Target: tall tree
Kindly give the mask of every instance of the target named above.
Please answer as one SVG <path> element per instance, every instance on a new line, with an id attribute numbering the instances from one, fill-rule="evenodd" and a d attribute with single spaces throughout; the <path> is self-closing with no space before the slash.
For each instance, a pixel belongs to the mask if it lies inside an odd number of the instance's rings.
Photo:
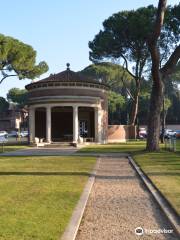
<path id="1" fill-rule="evenodd" d="M 110 87 L 110 93 L 108 94 L 109 122 L 111 124 L 126 124 L 127 122 L 127 115 L 129 111 L 126 106 L 130 106 L 131 103 L 133 98 L 134 84 L 132 77 L 123 67 L 117 64 L 106 62 L 99 62 L 101 63 L 92 64 L 83 69 L 81 72 L 83 75 L 92 77 L 98 81 L 99 81 L 106 84 Z"/>
<path id="2" fill-rule="evenodd" d="M 140 8 L 136 10 L 119 12 L 119 13 L 113 15 L 103 22 L 103 29 L 95 37 L 93 41 L 89 42 L 90 52 L 90 59 L 95 62 L 107 60 L 119 61 L 120 59 L 124 61 L 124 66 L 129 73 L 134 78 L 135 82 L 134 106 L 132 110 L 131 123 L 134 125 L 138 108 L 138 103 L 143 76 L 146 76 L 148 70 L 152 63 L 151 59 L 152 51 L 148 51 L 154 43 L 153 37 L 149 37 L 150 33 L 154 32 L 154 19 L 156 19 L 156 15 L 157 9 L 151 5 L 146 8 Z M 180 4 L 173 7 L 167 7 L 165 22 L 163 30 L 158 38 L 157 37 L 156 45 L 159 51 L 159 55 L 158 68 L 163 68 L 164 65 L 163 73 L 164 72 L 163 76 L 170 74 L 166 68 L 170 69 L 170 65 L 173 65 L 171 60 L 165 67 L 165 64 L 169 56 L 172 52 L 172 47 L 175 47 L 179 40 L 179 32 Z M 131 72 L 128 66 L 128 65 L 133 65 Z M 177 57 L 177 51 L 174 53 Z M 161 106 L 160 106 L 158 111 L 160 112 Z"/>
<path id="3" fill-rule="evenodd" d="M 9 106 L 9 103 L 7 102 L 5 98 L 1 97 L 0 98 L 0 113 L 7 110 Z"/>
<path id="4" fill-rule="evenodd" d="M 177 65 L 176 65 L 174 73 L 170 76 L 170 80 L 175 83 L 178 84 L 180 84 L 180 63 L 179 61 Z"/>
<path id="5" fill-rule="evenodd" d="M 109 91 L 108 96 L 108 104 L 109 120 L 109 124 L 118 124 L 122 123 L 121 114 L 122 109 L 125 107 L 125 99 L 122 95 L 115 93 L 117 92 Z M 116 116 L 118 112 L 119 117 L 118 119 L 114 119 L 114 115 L 116 114 Z"/>
<path id="6" fill-rule="evenodd" d="M 5 35 L 0 34 L 0 74 L 1 72 L 0 85 L 6 78 L 11 77 L 18 77 L 20 80 L 25 78 L 32 79 L 39 76 L 44 73 L 48 70 L 48 65 L 43 61 L 38 64 L 36 64 L 36 51 L 29 45 L 23 43 L 18 40 L 11 37 L 3 36 Z"/>
<path id="7" fill-rule="evenodd" d="M 101 63 L 92 64 L 83 69 L 81 72 L 84 75 L 92 77 L 98 81 L 100 81 L 106 84 L 110 87 L 111 91 L 113 91 L 117 93 L 123 94 L 124 96 L 129 95 L 131 98 L 132 96 L 131 89 L 132 79 L 131 75 L 121 66 L 117 64 L 105 62 L 101 62 Z"/>
<path id="8" fill-rule="evenodd" d="M 18 104 L 19 105 L 23 107 L 27 102 L 27 90 L 25 89 L 13 88 L 9 90 L 7 94 L 7 98 L 8 100 Z"/>
<path id="9" fill-rule="evenodd" d="M 163 102 L 164 88 L 164 83 L 169 75 L 172 74 L 176 67 L 180 58 L 180 27 L 179 29 L 180 23 L 180 4 L 172 8 L 169 7 L 167 14 L 167 21 L 164 20 L 165 13 L 167 6 L 166 7 L 167 1 L 165 0 L 159 0 L 159 2 L 155 21 L 153 29 L 151 34 L 148 38 L 147 42 L 150 54 L 151 54 L 152 68 L 151 73 L 152 71 L 152 77 L 153 83 L 151 95 L 149 116 L 148 121 L 148 130 L 147 147 L 146 147 L 148 151 L 155 151 L 159 150 L 159 143 L 160 121 L 160 115 L 162 107 Z M 160 51 L 159 44 L 159 40 L 165 35 L 167 39 L 167 49 L 173 49 L 167 53 L 171 53 L 167 61 L 162 65 L 161 61 L 161 57 L 162 53 Z"/>
<path id="10" fill-rule="evenodd" d="M 143 74 L 146 69 L 146 64 L 150 56 L 148 51 L 145 37 L 149 31 L 151 22 L 148 20 L 153 18 L 156 9 L 152 6 L 150 6 L 146 8 L 140 8 L 135 11 L 123 11 L 113 15 L 103 22 L 103 29 L 95 37 L 93 41 L 89 42 L 90 52 L 90 58 L 93 62 L 97 62 L 106 60 L 121 61 L 124 67 L 134 80 L 135 86 L 133 97 L 133 105 L 130 118 L 130 124 L 134 125 L 136 118 L 138 110 L 139 97 L 140 93 L 141 86 L 141 82 L 143 78 Z"/>

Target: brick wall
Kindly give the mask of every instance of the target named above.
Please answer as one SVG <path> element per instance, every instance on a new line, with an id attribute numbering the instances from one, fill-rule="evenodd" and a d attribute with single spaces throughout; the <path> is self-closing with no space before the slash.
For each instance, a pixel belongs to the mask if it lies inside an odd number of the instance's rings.
<path id="1" fill-rule="evenodd" d="M 135 139 L 136 137 L 136 126 L 126 125 L 109 125 L 108 128 L 108 142 L 111 143 L 120 142 L 124 142 L 129 139 Z"/>

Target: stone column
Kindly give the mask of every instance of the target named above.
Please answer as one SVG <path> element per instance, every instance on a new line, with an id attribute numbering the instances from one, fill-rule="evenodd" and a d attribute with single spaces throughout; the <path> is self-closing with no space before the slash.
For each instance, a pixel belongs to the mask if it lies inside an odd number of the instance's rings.
<path id="1" fill-rule="evenodd" d="M 103 142 L 102 141 L 102 115 L 101 117 L 102 113 L 101 107 L 96 107 L 94 108 L 95 114 L 94 113 L 95 119 L 95 141 L 99 143 Z"/>
<path id="2" fill-rule="evenodd" d="M 29 109 L 29 139 L 30 143 L 34 143 L 35 137 L 35 108 L 31 107 Z"/>
<path id="3" fill-rule="evenodd" d="M 78 106 L 73 106 L 73 143 L 77 143 L 78 142 L 79 134 L 79 130 L 78 115 Z"/>
<path id="4" fill-rule="evenodd" d="M 49 143 L 51 143 L 51 108 L 52 107 L 48 106 L 46 108 L 46 141 Z"/>

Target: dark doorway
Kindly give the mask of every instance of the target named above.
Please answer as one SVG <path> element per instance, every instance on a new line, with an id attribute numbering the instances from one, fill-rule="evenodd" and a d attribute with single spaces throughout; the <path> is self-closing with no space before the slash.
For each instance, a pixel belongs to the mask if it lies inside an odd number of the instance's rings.
<path id="1" fill-rule="evenodd" d="M 35 137 L 41 138 L 45 140 L 46 138 L 46 109 L 44 108 L 37 108 L 35 111 Z"/>
<path id="2" fill-rule="evenodd" d="M 95 128 L 94 121 L 95 123 L 94 116 L 94 108 L 88 107 L 79 107 L 79 130 L 80 136 L 88 140 L 89 139 L 90 141 L 94 140 L 95 136 Z"/>
<path id="3" fill-rule="evenodd" d="M 52 141 L 55 142 L 62 142 L 66 141 L 68 142 L 73 140 L 73 111 L 72 107 L 54 107 L 53 109 L 52 107 L 51 118 L 51 125 L 52 133 L 51 131 Z"/>

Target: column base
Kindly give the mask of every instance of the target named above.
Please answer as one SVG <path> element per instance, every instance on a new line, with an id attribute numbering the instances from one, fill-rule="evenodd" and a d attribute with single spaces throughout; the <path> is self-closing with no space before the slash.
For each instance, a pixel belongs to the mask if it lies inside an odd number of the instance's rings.
<path id="1" fill-rule="evenodd" d="M 78 146 L 78 142 L 74 141 L 72 142 L 72 146 L 77 147 Z"/>

